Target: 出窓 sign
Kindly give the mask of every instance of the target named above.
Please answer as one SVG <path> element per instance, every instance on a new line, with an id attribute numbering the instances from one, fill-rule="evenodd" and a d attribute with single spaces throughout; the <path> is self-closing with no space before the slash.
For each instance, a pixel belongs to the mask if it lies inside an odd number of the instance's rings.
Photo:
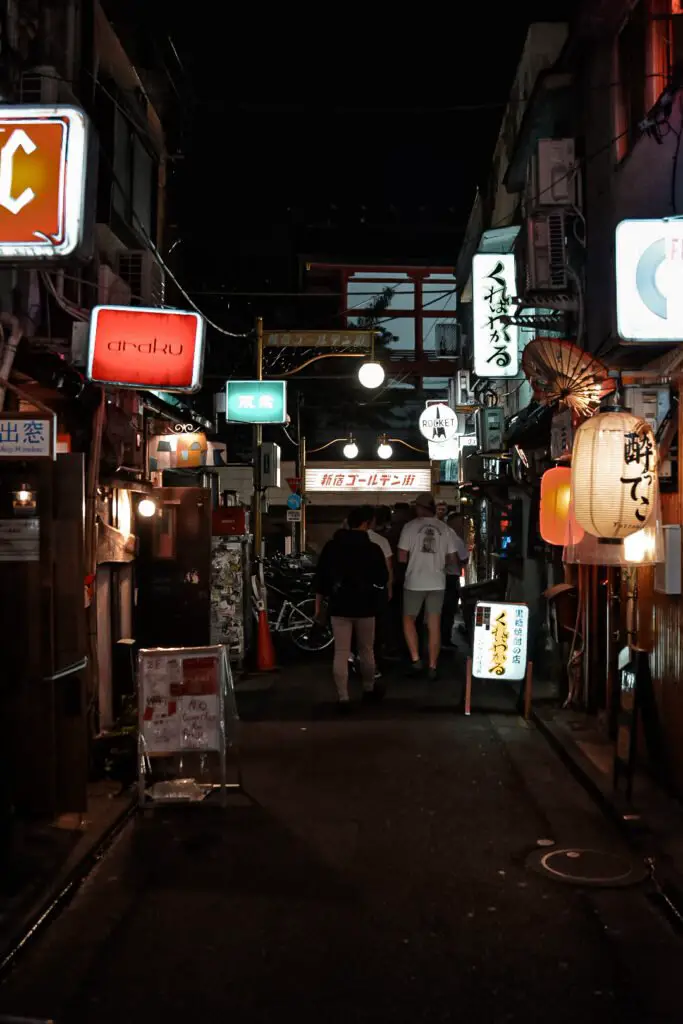
<path id="1" fill-rule="evenodd" d="M 41 414 L 0 414 L 0 458 L 6 457 L 23 459 L 32 458 L 55 458 L 55 439 L 56 433 L 54 419 Z"/>

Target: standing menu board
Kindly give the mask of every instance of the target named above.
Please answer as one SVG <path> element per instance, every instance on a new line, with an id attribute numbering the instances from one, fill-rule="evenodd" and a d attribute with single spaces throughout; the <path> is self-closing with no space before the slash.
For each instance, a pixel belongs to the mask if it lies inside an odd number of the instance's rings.
<path id="1" fill-rule="evenodd" d="M 236 740 L 238 717 L 230 665 L 225 646 L 218 645 L 204 648 L 161 648 L 140 650 L 138 657 L 138 681 L 140 773 L 139 788 L 141 805 L 147 798 L 168 800 L 201 799 L 213 789 L 241 788 L 241 770 Z M 169 759 L 177 761 L 175 774 L 166 767 L 163 780 L 147 788 L 147 782 L 153 774 L 153 759 Z M 229 747 L 236 747 L 238 782 L 235 787 L 227 784 L 227 753 Z M 212 754 L 218 754 L 217 771 L 219 781 L 206 781 L 206 773 L 210 768 Z M 194 763 L 203 780 L 187 777 L 188 767 Z M 190 755 L 199 755 L 193 762 Z"/>

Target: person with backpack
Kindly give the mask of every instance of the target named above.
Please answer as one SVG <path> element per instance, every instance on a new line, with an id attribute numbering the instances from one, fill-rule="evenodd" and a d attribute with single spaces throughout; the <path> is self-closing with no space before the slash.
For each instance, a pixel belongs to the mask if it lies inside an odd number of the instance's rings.
<path id="1" fill-rule="evenodd" d="M 348 516 L 348 528 L 339 530 L 323 549 L 318 563 L 316 577 L 316 618 L 320 617 L 324 599 L 327 604 L 334 636 L 334 654 L 333 673 L 338 695 L 340 712 L 348 712 L 350 708 L 348 685 L 348 663 L 355 631 L 365 700 L 380 699 L 384 692 L 375 684 L 374 638 L 376 613 L 382 608 L 388 582 L 387 563 L 380 547 L 371 540 L 368 534 L 374 519 L 374 509 L 369 506 L 352 509 Z"/>

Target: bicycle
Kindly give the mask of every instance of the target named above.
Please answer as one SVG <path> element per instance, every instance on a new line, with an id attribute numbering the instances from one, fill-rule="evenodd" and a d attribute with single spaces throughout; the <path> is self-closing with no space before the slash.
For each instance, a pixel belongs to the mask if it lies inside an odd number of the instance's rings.
<path id="1" fill-rule="evenodd" d="M 263 581 L 255 574 L 252 578 L 252 611 L 256 621 L 265 604 L 270 630 L 273 635 L 283 635 L 289 638 L 296 647 L 307 653 L 315 653 L 325 650 L 333 643 L 333 635 L 330 625 L 320 625 L 315 618 L 315 598 L 308 587 L 308 595 L 297 601 L 291 599 L 287 592 L 279 587 L 269 577 Z M 277 597 L 275 602 L 267 600 L 268 595 Z M 265 602 L 262 596 L 265 590 Z"/>

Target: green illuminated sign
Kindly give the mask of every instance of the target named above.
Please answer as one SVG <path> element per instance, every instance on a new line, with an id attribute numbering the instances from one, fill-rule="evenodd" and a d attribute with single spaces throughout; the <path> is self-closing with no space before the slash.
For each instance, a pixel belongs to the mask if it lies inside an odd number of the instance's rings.
<path id="1" fill-rule="evenodd" d="M 238 381 L 228 380 L 226 386 L 226 418 L 228 422 L 246 424 L 283 424 L 287 422 L 286 390 L 286 381 Z"/>

